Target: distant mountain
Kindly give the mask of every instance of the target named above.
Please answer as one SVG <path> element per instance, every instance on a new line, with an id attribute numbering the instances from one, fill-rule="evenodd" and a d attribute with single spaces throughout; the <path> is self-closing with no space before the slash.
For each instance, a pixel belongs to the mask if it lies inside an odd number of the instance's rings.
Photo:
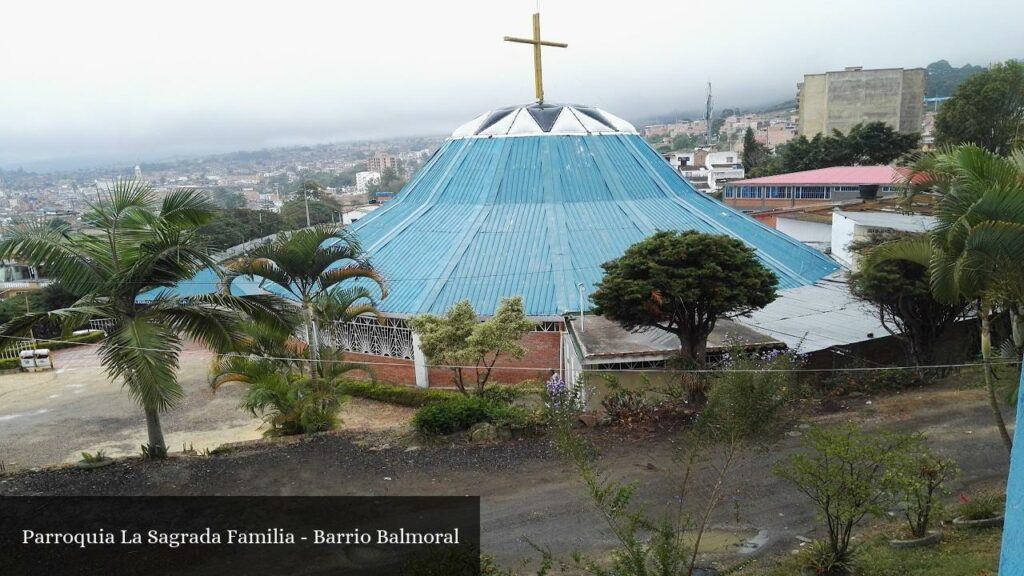
<path id="1" fill-rule="evenodd" d="M 968 64 L 958 68 L 951 66 L 947 60 L 942 60 L 929 64 L 926 68 L 927 78 L 926 97 L 947 97 L 952 96 L 959 84 L 974 74 L 985 71 L 987 67 Z"/>

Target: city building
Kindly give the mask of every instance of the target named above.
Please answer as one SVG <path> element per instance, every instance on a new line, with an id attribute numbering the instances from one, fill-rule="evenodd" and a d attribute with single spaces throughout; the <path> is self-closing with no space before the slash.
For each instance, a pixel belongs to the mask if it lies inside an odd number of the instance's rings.
<path id="1" fill-rule="evenodd" d="M 729 182 L 724 187 L 723 200 L 726 204 L 748 211 L 758 211 L 831 202 L 840 202 L 853 199 L 892 195 L 897 192 L 903 175 L 898 169 L 890 166 L 843 166 L 825 168 Z"/>
<path id="2" fill-rule="evenodd" d="M 799 134 L 810 138 L 819 133 L 830 134 L 836 129 L 846 134 L 856 124 L 878 121 L 884 122 L 902 133 L 920 133 L 923 119 L 926 72 L 923 68 L 907 69 L 900 68 L 865 70 L 860 67 L 850 67 L 845 70 L 805 75 L 802 83 L 798 85 L 798 116 Z"/>
<path id="3" fill-rule="evenodd" d="M 691 151 L 670 153 L 665 155 L 666 160 L 685 178 L 698 190 L 704 192 L 714 192 L 720 190 L 725 183 L 729 181 L 744 178 L 745 172 L 742 166 L 740 154 L 734 151 L 715 151 L 703 149 Z"/>
<path id="4" fill-rule="evenodd" d="M 390 168 L 396 171 L 400 171 L 400 163 L 398 158 L 386 152 L 378 151 L 372 157 L 367 160 L 367 171 L 381 173 Z"/>
<path id="5" fill-rule="evenodd" d="M 932 216 L 889 212 L 860 212 L 835 210 L 832 214 L 832 220 L 830 229 L 832 257 L 849 269 L 856 270 L 858 266 L 856 254 L 850 248 L 854 242 L 871 240 L 872 234 L 886 230 L 916 233 L 924 233 L 933 227 L 937 221 Z"/>
<path id="6" fill-rule="evenodd" d="M 378 171 L 364 171 L 356 173 L 356 189 L 357 193 L 366 193 L 371 183 L 379 183 L 381 180 L 381 173 Z"/>

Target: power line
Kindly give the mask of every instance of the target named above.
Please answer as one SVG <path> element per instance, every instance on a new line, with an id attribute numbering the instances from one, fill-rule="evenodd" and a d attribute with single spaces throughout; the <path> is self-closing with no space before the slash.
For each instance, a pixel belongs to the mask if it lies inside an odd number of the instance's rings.
<path id="1" fill-rule="evenodd" d="M 916 370 L 961 368 L 979 366 L 986 366 L 984 362 L 941 364 L 918 366 L 889 366 L 834 368 L 761 369 L 708 368 L 702 369 L 616 369 L 608 368 L 582 369 L 583 372 L 625 372 L 680 374 L 685 373 L 710 374 L 717 373 L 810 373 L 833 372 L 866 372 L 896 370 Z M 409 367 L 412 360 L 401 362 L 386 362 L 347 360 L 315 359 L 295 357 L 258 356 L 259 359 L 278 361 L 335 364 L 349 364 L 388 367 Z M 495 370 L 508 370 L 538 372 L 549 371 L 561 371 L 559 367 L 516 367 L 494 366 Z M 163 353 L 181 353 L 179 350 L 117 345 L 109 345 L 114 348 Z M 475 369 L 480 367 L 473 365 L 427 364 L 426 368 Z M 47 342 L 73 344 L 82 346 L 101 347 L 101 343 L 87 343 L 55 339 L 44 339 Z M 1022 363 L 1018 360 L 1000 360 L 987 363 L 991 366 L 1016 365 Z M 219 356 L 248 358 L 250 355 L 231 352 Z M 32 340 L 26 337 L 0 336 L 0 338 L 23 341 Z"/>

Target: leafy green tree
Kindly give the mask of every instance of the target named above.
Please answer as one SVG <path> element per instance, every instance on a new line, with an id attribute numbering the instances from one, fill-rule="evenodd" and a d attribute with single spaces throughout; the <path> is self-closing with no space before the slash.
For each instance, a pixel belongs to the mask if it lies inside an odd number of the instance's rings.
<path id="1" fill-rule="evenodd" d="M 899 132 L 883 122 L 869 122 L 855 125 L 844 138 L 841 133 L 837 133 L 834 137 L 841 141 L 846 140 L 843 144 L 852 164 L 857 165 L 887 165 L 905 156 L 918 147 L 920 140 L 920 135 L 916 133 L 904 134 Z"/>
<path id="2" fill-rule="evenodd" d="M 308 179 L 303 179 L 293 193 L 293 199 L 302 200 L 306 198 L 311 199 L 322 199 L 324 190 L 324 186 L 316 180 Z"/>
<path id="3" fill-rule="evenodd" d="M 827 546 L 834 565 L 840 570 L 831 570 L 828 574 L 847 574 L 855 551 L 851 545 L 854 528 L 870 515 L 880 516 L 886 513 L 894 488 L 891 473 L 899 463 L 900 455 L 920 441 L 916 436 L 881 432 L 865 433 L 850 423 L 831 428 L 813 427 L 805 435 L 813 453 L 797 453 L 775 467 L 775 474 L 793 483 L 797 489 L 815 504 L 827 528 Z"/>
<path id="4" fill-rule="evenodd" d="M 670 150 L 690 150 L 695 148 L 701 144 L 701 141 L 696 137 L 690 134 L 676 134 L 672 139 Z"/>
<path id="5" fill-rule="evenodd" d="M 935 347 L 959 319 L 963 318 L 969 305 L 968 301 L 960 300 L 952 304 L 940 302 L 931 294 L 929 269 L 926 265 L 901 259 L 894 260 L 881 256 L 873 258 L 869 256 L 873 249 L 888 242 L 913 238 L 917 235 L 896 235 L 891 234 L 877 236 L 866 242 L 852 246 L 855 253 L 861 255 L 862 264 L 858 270 L 850 275 L 850 287 L 853 295 L 877 308 L 880 321 L 887 331 L 904 344 L 909 358 L 918 366 L 927 366 L 935 363 Z"/>
<path id="6" fill-rule="evenodd" d="M 734 238 L 691 231 L 678 232 L 661 231 L 627 249 L 621 258 L 602 264 L 605 274 L 591 298 L 595 306 L 595 312 L 617 322 L 627 330 L 638 331 L 652 326 L 676 335 L 680 342 L 680 356 L 701 366 L 705 363 L 707 339 L 719 318 L 746 314 L 772 303 L 776 296 L 777 277 L 757 260 L 753 250 Z"/>
<path id="7" fill-rule="evenodd" d="M 443 317 L 429 314 L 415 317 L 410 320 L 410 326 L 420 337 L 421 350 L 433 364 L 449 366 L 453 373 L 453 381 L 462 394 L 469 394 L 470 385 L 476 395 L 482 394 L 498 358 L 505 356 L 517 359 L 525 357 L 526 350 L 521 344 L 522 338 L 533 329 L 533 323 L 526 318 L 522 298 L 503 298 L 494 316 L 482 322 L 478 320 L 476 313 L 468 299 L 458 302 Z M 470 366 L 474 372 L 472 383 L 466 373 Z"/>
<path id="8" fill-rule="evenodd" d="M 242 194 L 224 187 L 216 187 L 211 193 L 211 197 L 214 203 L 221 208 L 232 209 L 244 208 L 246 205 L 246 199 Z"/>
<path id="9" fill-rule="evenodd" d="M 387 294 L 384 280 L 373 267 L 356 239 L 345 230 L 335 226 L 319 225 L 311 228 L 280 234 L 274 241 L 257 247 L 241 258 L 228 264 L 228 272 L 225 278 L 225 287 L 229 287 L 236 278 L 243 276 L 258 279 L 261 285 L 277 293 L 289 295 L 300 307 L 305 325 L 306 339 L 310 346 L 315 367 L 322 370 L 318 356 L 321 346 L 317 323 L 338 319 L 318 317 L 317 312 L 334 306 L 335 293 L 341 290 L 345 295 L 360 294 L 371 306 L 376 303 L 366 285 L 375 287 L 383 299 Z"/>
<path id="10" fill-rule="evenodd" d="M 1006 154 L 1024 141 L 1024 63 L 1012 61 L 995 65 L 987 71 L 972 76 L 960 84 L 952 98 L 943 104 L 935 118 L 935 131 L 936 143 L 940 146 L 971 143 L 997 154 Z"/>
<path id="11" fill-rule="evenodd" d="M 389 167 L 382 171 L 380 180 L 376 182 L 372 182 L 367 186 L 367 190 L 371 193 L 382 192 L 398 192 L 404 187 L 406 180 L 393 168 Z"/>
<path id="12" fill-rule="evenodd" d="M 102 201 L 91 205 L 84 218 L 96 232 L 79 233 L 37 225 L 18 229 L 0 243 L 0 256 L 47 266 L 47 274 L 79 298 L 67 307 L 31 313 L 11 320 L 0 327 L 1 336 L 21 336 L 44 319 L 59 323 L 66 333 L 94 318 L 110 319 L 114 324 L 99 345 L 100 362 L 112 379 L 120 381 L 145 412 L 149 439 L 148 454 L 159 457 L 167 454 L 159 414 L 178 405 L 185 395 L 176 377 L 183 336 L 194 339 L 216 350 L 231 349 L 243 339 L 236 323 L 240 313 L 272 324 L 282 322 L 279 299 L 269 296 L 237 296 L 214 294 L 178 297 L 169 289 L 209 267 L 216 268 L 197 229 L 213 217 L 213 207 L 205 196 L 191 190 L 176 190 L 160 200 L 150 185 L 132 180 L 117 180 L 105 192 Z M 152 298 L 139 300 L 144 293 Z"/>
<path id="13" fill-rule="evenodd" d="M 901 134 L 881 121 L 855 125 L 847 135 L 835 130 L 832 135 L 817 134 L 811 139 L 801 136 L 777 148 L 776 154 L 780 159 L 780 172 L 803 171 L 836 166 L 889 164 L 907 155 L 917 148 L 920 138 L 918 134 Z"/>
<path id="14" fill-rule="evenodd" d="M 322 199 L 312 199 L 308 200 L 310 220 L 310 225 L 330 224 L 339 221 L 340 206 L 333 200 L 326 197 Z M 280 215 L 288 229 L 306 228 L 306 203 L 300 198 L 285 202 L 281 207 Z"/>
<path id="15" fill-rule="evenodd" d="M 962 300 L 974 301 L 981 326 L 981 348 L 990 407 L 1007 450 L 1012 449 L 1012 440 L 1007 430 L 995 388 L 995 380 L 991 365 L 993 353 L 991 318 L 1000 304 L 1010 315 L 1015 335 L 1024 340 L 1024 272 L 1020 264 L 1024 259 L 1024 152 L 1017 151 L 1012 158 L 1001 157 L 977 146 L 963 145 L 920 157 L 915 163 L 906 179 L 909 197 L 923 192 L 934 197 L 937 224 L 925 238 L 911 238 L 889 243 L 873 250 L 870 259 L 904 260 L 928 267 L 932 294 L 941 302 L 954 305 Z M 1017 341 L 1018 349 L 1024 341 Z"/>
<path id="16" fill-rule="evenodd" d="M 765 145 L 757 141 L 753 130 L 748 127 L 744 135 L 742 158 L 742 163 L 745 170 L 749 172 L 759 166 L 763 165 L 770 158 L 771 153 Z"/>
<path id="17" fill-rule="evenodd" d="M 199 233 L 205 237 L 211 249 L 216 250 L 222 250 L 255 239 L 275 234 L 285 229 L 286 224 L 280 214 L 268 211 L 259 211 L 240 208 L 222 210 L 214 221 L 199 228 Z"/>

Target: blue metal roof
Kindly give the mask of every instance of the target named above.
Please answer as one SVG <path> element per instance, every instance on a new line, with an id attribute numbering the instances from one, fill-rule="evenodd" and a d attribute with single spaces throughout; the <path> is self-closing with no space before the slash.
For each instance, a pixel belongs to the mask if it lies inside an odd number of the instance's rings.
<path id="1" fill-rule="evenodd" d="M 628 246 L 660 230 L 696 230 L 733 236 L 755 248 L 761 261 L 779 276 L 781 289 L 810 285 L 838 267 L 822 254 L 695 190 L 638 135 L 620 133 L 597 135 L 553 135 L 449 139 L 396 198 L 351 226 L 373 263 L 389 282 L 390 295 L 379 306 L 383 312 L 399 315 L 443 312 L 460 299 L 469 299 L 480 314 L 491 315 L 502 297 L 522 295 L 529 316 L 554 317 L 579 308 L 578 283 L 583 283 L 588 296 L 602 276 L 601 264 L 620 256 Z"/>

